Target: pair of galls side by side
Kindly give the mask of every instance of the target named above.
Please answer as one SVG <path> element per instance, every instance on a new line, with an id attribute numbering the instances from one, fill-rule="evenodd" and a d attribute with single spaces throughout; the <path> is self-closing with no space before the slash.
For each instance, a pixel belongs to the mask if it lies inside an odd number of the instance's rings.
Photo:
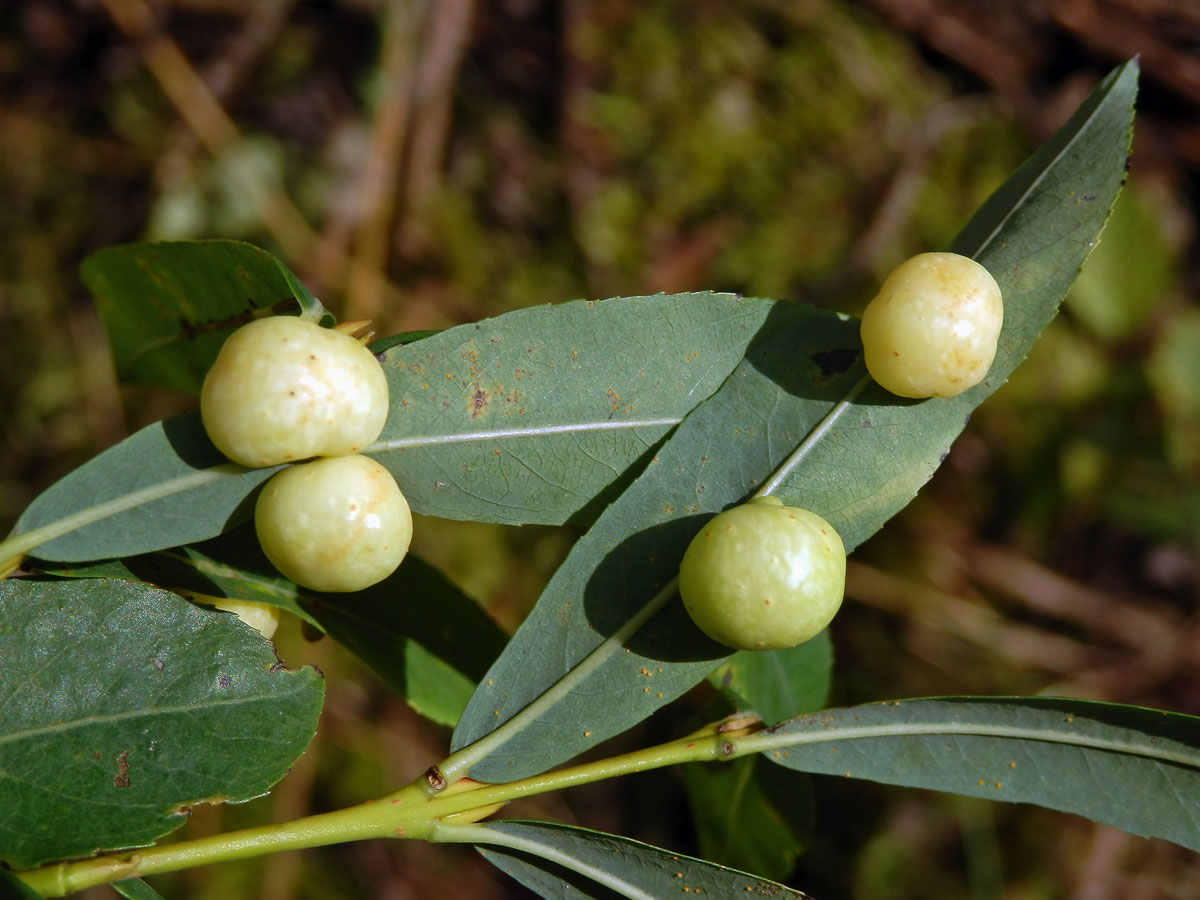
<path id="1" fill-rule="evenodd" d="M 690 543 L 681 563 L 679 591 L 685 607 L 696 625 L 711 638 L 731 648 L 749 650 L 785 649 L 810 640 L 831 623 L 844 596 L 846 557 L 841 537 L 826 520 L 809 510 L 785 506 L 776 498 L 764 495 L 718 514 Z M 863 313 L 861 335 L 867 372 L 885 389 L 904 398 L 953 397 L 983 381 L 994 360 L 1003 319 L 1001 291 L 991 274 L 977 262 L 958 254 L 933 252 L 916 255 L 891 272 Z"/>
<path id="2" fill-rule="evenodd" d="M 326 592 L 351 592 L 365 589 L 392 574 L 406 555 L 412 536 L 412 514 L 402 491 L 384 465 L 358 453 L 381 435 L 389 410 L 387 379 L 378 360 L 352 335 L 296 317 L 278 316 L 254 321 L 238 329 L 225 341 L 205 379 L 201 394 L 201 417 L 211 441 L 232 461 L 253 468 L 296 462 L 269 478 L 255 504 L 255 530 L 265 555 L 285 577 L 303 587 Z"/>

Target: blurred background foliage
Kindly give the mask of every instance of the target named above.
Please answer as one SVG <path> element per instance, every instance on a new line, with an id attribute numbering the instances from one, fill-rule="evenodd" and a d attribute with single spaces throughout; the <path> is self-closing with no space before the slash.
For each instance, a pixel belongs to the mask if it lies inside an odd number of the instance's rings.
<path id="1" fill-rule="evenodd" d="M 978 414 L 919 500 L 853 556 L 846 609 L 834 625 L 836 703 L 938 693 L 1052 693 L 1200 711 L 1200 305 L 1196 304 L 1196 179 L 1200 156 L 1200 7 L 1174 0 L 660 0 L 259 0 L 7 0 L 0 12 L 0 403 L 0 522 L 10 523 L 41 488 L 139 426 L 193 404 L 192 398 L 115 384 L 102 330 L 76 271 L 87 252 L 140 239 L 243 238 L 277 252 L 342 317 L 373 317 L 380 333 L 450 326 L 527 305 L 582 298 L 714 288 L 859 312 L 888 268 L 914 252 L 945 246 L 978 203 L 1068 114 L 1109 67 L 1140 53 L 1144 78 L 1131 179 L 1098 250 L 1030 360 Z M 1200 898 L 1200 865 L 1194 855 L 1063 815 L 818 778 L 790 824 L 805 852 L 781 852 L 773 873 L 825 900 L 844 898 Z M 240 807 L 196 809 L 186 832 L 193 836 L 358 802 L 412 779 L 437 757 L 448 736 L 394 701 L 366 669 L 327 642 L 308 644 L 295 626 L 278 640 L 288 663 L 317 662 L 329 676 L 329 701 L 317 741 L 272 797 Z M 398 843 L 353 845 L 185 873 L 155 881 L 170 898 L 528 897 L 467 850 Z M 566 530 L 423 521 L 414 547 L 453 577 L 507 628 L 515 628 L 576 535 Z M 620 832 L 683 852 L 724 852 L 694 830 L 678 772 L 542 798 L 510 811 Z M 700 694 L 620 740 L 644 742 L 676 733 L 713 700 Z"/>

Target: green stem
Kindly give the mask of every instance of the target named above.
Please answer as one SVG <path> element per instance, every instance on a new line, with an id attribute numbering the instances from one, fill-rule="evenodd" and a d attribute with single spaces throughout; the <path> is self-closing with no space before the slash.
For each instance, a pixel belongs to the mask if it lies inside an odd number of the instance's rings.
<path id="1" fill-rule="evenodd" d="M 426 797 L 421 787 L 425 778 L 389 796 L 347 809 L 303 818 L 289 823 L 254 828 L 120 854 L 55 864 L 16 874 L 41 895 L 51 898 L 120 879 L 144 876 L 270 853 L 373 838 L 397 837 L 436 840 L 435 830 L 467 827 L 444 824 L 445 818 L 476 811 L 482 816 L 492 807 L 510 800 L 689 761 L 730 759 L 742 753 L 738 744 L 762 723 L 723 732 L 720 722 L 700 732 L 669 743 L 516 781 Z"/>
<path id="2" fill-rule="evenodd" d="M 303 818 L 288 823 L 268 825 L 120 854 L 55 864 L 17 874 L 28 885 L 46 897 L 55 897 L 124 878 L 138 877 L 277 852 L 372 838 L 396 837 L 392 804 L 385 799 L 350 808 Z"/>
<path id="3" fill-rule="evenodd" d="M 870 375 L 865 375 L 822 419 L 754 495 L 755 498 L 771 495 L 792 471 L 796 468 L 816 445 L 835 425 L 838 421 L 850 408 L 859 395 L 872 381 Z"/>
<path id="4" fill-rule="evenodd" d="M 611 635 L 539 697 L 488 735 L 452 754 L 438 768 L 446 782 L 452 782 L 466 773 L 473 765 L 493 752 L 563 699 L 607 660 L 621 649 L 629 638 L 634 634 L 675 595 L 679 578 L 674 578 L 666 585 L 619 629 Z"/>

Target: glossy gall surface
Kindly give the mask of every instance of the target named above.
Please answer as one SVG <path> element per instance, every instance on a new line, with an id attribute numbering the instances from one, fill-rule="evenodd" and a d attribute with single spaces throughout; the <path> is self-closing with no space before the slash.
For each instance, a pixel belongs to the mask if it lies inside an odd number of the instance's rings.
<path id="1" fill-rule="evenodd" d="M 689 545 L 680 567 L 679 591 L 685 607 L 698 627 L 717 642 L 737 649 L 760 650 L 788 648 L 809 640 L 828 625 L 840 606 L 844 591 L 846 560 L 842 539 L 828 522 L 808 510 L 785 506 L 775 497 L 762 497 L 723 512 L 706 524 Z"/>
<path id="2" fill-rule="evenodd" d="M 860 329 L 867 369 L 875 380 L 888 391 L 907 398 L 952 397 L 983 381 L 994 359 L 1003 320 L 1001 292 L 990 272 L 973 260 L 953 253 L 923 253 L 905 261 L 888 275 L 875 298 L 866 306 Z"/>
<path id="3" fill-rule="evenodd" d="M 324 592 L 345 592 L 361 590 L 383 580 L 397 568 L 407 552 L 412 535 L 412 519 L 408 503 L 388 469 L 366 456 L 353 455 L 321 459 L 285 468 L 268 479 L 255 505 L 255 524 L 260 544 L 271 563 L 287 578 L 301 586 Z"/>
<path id="4" fill-rule="evenodd" d="M 351 336 L 296 317 L 278 316 L 253 321 L 228 336 L 204 382 L 201 395 L 201 415 L 207 433 L 218 449 L 233 461 L 249 467 L 262 467 L 319 456 L 338 456 L 357 452 L 379 438 L 388 414 L 388 386 L 383 369 L 372 353 Z"/>

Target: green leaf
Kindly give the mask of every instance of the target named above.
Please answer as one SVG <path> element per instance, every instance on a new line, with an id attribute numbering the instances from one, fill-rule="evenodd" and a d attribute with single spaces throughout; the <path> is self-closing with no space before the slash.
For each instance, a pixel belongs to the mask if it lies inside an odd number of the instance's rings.
<path id="1" fill-rule="evenodd" d="M 777 879 L 786 878 L 812 829 L 814 808 L 810 778 L 754 759 L 753 764 L 688 765 L 681 771 L 702 857 L 724 865 Z M 829 687 L 832 650 L 827 631 L 810 641 L 788 650 L 771 653 L 737 652 L 709 676 L 710 683 L 720 691 L 697 712 L 706 723 L 757 712 L 766 722 L 775 722 L 800 710 L 816 710 L 824 705 Z"/>
<path id="2" fill-rule="evenodd" d="M 453 726 L 490 661 L 498 655 L 505 643 L 504 633 L 484 612 L 435 568 L 410 554 L 392 576 L 367 590 L 347 595 L 305 593 L 299 598 L 304 607 L 329 634 L 365 661 L 384 681 L 419 713 L 442 725 Z"/>
<path id="3" fill-rule="evenodd" d="M 274 256 L 251 245 L 237 241 L 215 240 L 209 241 L 135 244 L 106 248 L 87 258 L 81 268 L 83 279 L 94 296 L 112 346 L 118 374 L 122 380 L 158 384 L 196 394 L 227 333 L 259 314 L 297 309 L 314 320 L 320 318 L 324 308 Z"/>
<path id="4" fill-rule="evenodd" d="M 417 711 L 442 725 L 454 726 L 485 667 L 502 651 L 506 638 L 500 628 L 472 601 L 435 568 L 410 553 L 395 573 L 377 585 L 353 594 L 323 594 L 300 588 L 277 573 L 262 553 L 250 526 L 244 526 L 203 544 L 129 558 L 47 570 L 52 574 L 70 577 L 133 579 L 184 593 L 192 592 L 269 604 L 299 616 L 354 652 Z"/>
<path id="5" fill-rule="evenodd" d="M 789 874 L 803 844 L 801 837 L 810 831 L 813 808 L 811 786 L 805 778 L 779 778 L 787 773 L 777 767 L 766 767 L 759 761 L 738 760 L 732 765 L 687 765 L 682 772 L 702 857 L 718 863 L 779 879 Z M 774 723 L 798 712 L 820 709 L 826 702 L 831 681 L 832 645 L 827 631 L 797 647 L 774 652 L 737 651 L 709 675 L 708 681 L 740 711 L 757 713 L 765 722 Z"/>
<path id="6" fill-rule="evenodd" d="M 442 330 L 421 330 L 405 332 L 378 338 L 368 343 L 368 349 L 377 355 L 382 354 L 394 347 L 405 345 L 439 334 Z"/>
<path id="7" fill-rule="evenodd" d="M 1159 335 L 1147 365 L 1147 376 L 1161 411 L 1167 457 L 1177 472 L 1186 473 L 1200 471 L 1200 310 L 1191 307 L 1178 310 L 1172 315 L 1171 326 Z"/>
<path id="8" fill-rule="evenodd" d="M 136 583 L 104 580 L 45 582 L 8 579 L 0 583 L 0 705 L 4 712 L 4 732 L 0 737 L 0 858 L 17 867 L 150 843 L 185 822 L 187 807 L 203 802 L 240 802 L 263 794 L 285 774 L 313 736 L 323 697 L 323 680 L 313 668 L 289 671 L 279 664 L 266 640 L 231 616 L 191 605 L 176 595 Z"/>
<path id="9" fill-rule="evenodd" d="M 575 546 L 468 706 L 453 737 L 456 750 L 484 736 L 525 707 L 619 629 L 677 574 L 679 558 L 704 519 L 745 496 L 861 376 L 861 364 L 853 350 L 836 358 L 854 363 L 834 373 L 827 362 L 829 349 L 856 346 L 857 327 L 835 315 L 800 306 L 777 305 L 750 351 L 749 362 L 738 367 L 715 395 L 689 415 L 651 461 L 644 473 L 611 505 Z M 502 781 L 537 774 L 637 722 L 701 681 L 730 651 L 700 634 L 679 603 L 671 603 L 620 649 L 610 644 L 605 659 L 573 689 L 469 771 L 481 781 Z"/>
<path id="10" fill-rule="evenodd" d="M 801 898 L 806 896 L 784 885 L 698 859 L 683 856 L 623 837 L 556 824 L 510 820 L 493 822 L 472 831 L 488 836 L 488 846 L 479 848 L 485 858 L 530 889 L 544 897 L 556 900 L 611 900 L 618 897 L 633 900 L 653 900 L 690 894 L 713 898 Z"/>
<path id="11" fill-rule="evenodd" d="M 320 629 L 319 623 L 298 600 L 301 592 L 297 586 L 278 574 L 264 556 L 255 538 L 252 526 L 247 523 L 215 539 L 193 546 L 175 548 L 127 558 L 65 565 L 40 566 L 39 570 L 56 576 L 74 578 L 118 578 L 145 582 L 184 594 L 204 594 L 276 606 Z"/>
<path id="12" fill-rule="evenodd" d="M 366 451 L 390 468 L 416 513 L 517 524 L 557 523 L 592 517 L 671 428 L 718 386 L 775 304 L 712 293 L 570 303 L 518 311 L 481 323 L 461 326 L 386 353 L 392 411 L 381 440 Z M 141 554 L 210 538 L 249 517 L 248 494 L 279 468 L 248 470 L 225 461 L 206 436 L 198 415 L 191 412 L 147 427 L 52 485 L 22 514 L 13 532 L 21 541 L 0 560 L 34 549 L 41 560 L 72 562 Z M 42 527 L 53 532 L 41 540 L 33 532 Z"/>
<path id="13" fill-rule="evenodd" d="M 694 764 L 683 767 L 683 777 L 701 854 L 704 858 L 725 866 L 758 873 L 772 879 L 786 878 L 792 870 L 802 848 L 800 833 L 779 810 L 811 812 L 811 795 L 807 781 L 800 776 L 764 764 L 752 757 L 719 764 Z M 792 774 L 793 784 L 782 785 L 772 778 L 773 773 Z"/>
<path id="14" fill-rule="evenodd" d="M 392 412 L 379 443 L 367 450 L 394 473 L 415 511 L 447 518 L 519 524 L 552 524 L 591 520 L 628 480 L 628 473 L 695 405 L 716 390 L 774 307 L 769 301 L 706 293 L 583 301 L 519 310 L 485 321 L 454 328 L 385 353 Z"/>
<path id="15" fill-rule="evenodd" d="M 127 900 L 164 900 L 161 896 L 144 881 L 138 878 L 130 878 L 110 883 L 110 887 Z"/>
<path id="16" fill-rule="evenodd" d="M 245 501 L 249 493 L 281 467 L 249 470 L 226 461 L 208 440 L 198 414 L 189 413 L 149 425 L 75 469 L 36 498 L 18 519 L 11 536 L 30 543 L 39 558 L 52 561 L 86 561 L 139 554 L 211 538 L 249 518 L 253 511 Z M 42 542 L 36 540 L 38 528 L 62 530 L 65 524 L 77 525 L 62 536 Z"/>
<path id="17" fill-rule="evenodd" d="M 826 631 L 809 641 L 790 649 L 773 652 L 738 651 L 709 675 L 709 681 L 741 710 L 756 712 L 766 723 L 775 723 L 788 716 L 820 708 L 825 704 L 830 687 L 833 656 L 831 641 Z"/>
<path id="18" fill-rule="evenodd" d="M 1102 241 L 1065 301 L 1066 309 L 1093 334 L 1109 344 L 1128 339 L 1145 326 L 1161 307 L 1164 296 L 1171 292 L 1177 269 L 1176 254 L 1166 230 L 1164 218 L 1156 197 L 1148 192 L 1126 189 L 1117 201 Z"/>
<path id="19" fill-rule="evenodd" d="M 696 684 L 729 652 L 700 635 L 678 603 L 670 603 L 621 647 L 609 639 L 672 581 L 686 545 L 705 520 L 760 487 L 803 440 L 806 452 L 775 493 L 786 503 L 814 510 L 838 528 L 848 553 L 908 503 L 941 462 L 974 407 L 995 390 L 1030 349 L 1095 243 L 1122 181 L 1129 144 L 1137 67 L 1130 63 L 1110 75 L 1059 134 L 1033 155 L 969 223 L 957 247 L 977 254 L 997 278 L 1006 299 L 1005 322 L 993 371 L 985 382 L 956 398 L 908 403 L 872 385 L 855 398 L 863 379 L 856 323 L 802 308 L 777 306 L 723 387 L 688 416 L 632 485 L 610 505 L 574 548 L 467 707 L 453 739 L 458 750 L 490 734 L 556 684 L 555 693 L 521 728 L 470 767 L 471 778 L 502 781 L 538 774 L 636 723 Z M 577 676 L 566 674 L 603 646 Z"/>
<path id="20" fill-rule="evenodd" d="M 738 751 L 759 750 L 771 761 L 795 770 L 844 776 L 1012 802 L 1026 802 L 1081 815 L 1137 835 L 1162 838 L 1200 851 L 1200 717 L 1135 707 L 1078 700 L 1035 698 L 944 698 L 889 702 L 806 714 L 739 741 Z"/>

